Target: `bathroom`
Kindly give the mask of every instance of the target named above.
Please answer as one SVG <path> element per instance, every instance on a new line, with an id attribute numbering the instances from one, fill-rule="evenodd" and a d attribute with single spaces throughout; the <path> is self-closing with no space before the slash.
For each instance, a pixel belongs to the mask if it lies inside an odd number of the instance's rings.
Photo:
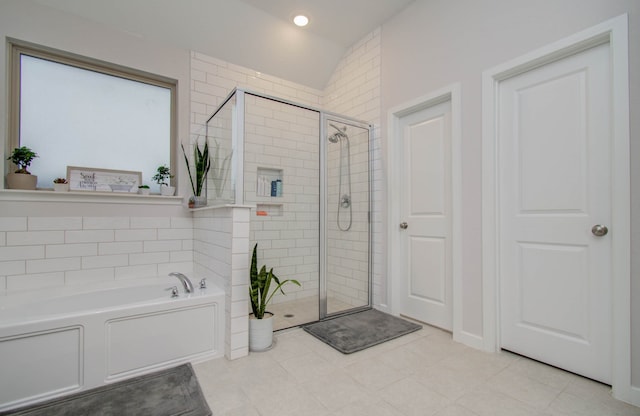
<path id="1" fill-rule="evenodd" d="M 45 191 L 39 195 L 5 192 L 0 195 L 2 248 L 0 287 L 1 295 L 49 293 L 53 294 L 65 287 L 74 289 L 112 283 L 128 286 L 136 280 L 179 271 L 189 276 L 207 276 L 210 284 L 226 290 L 226 312 L 223 319 L 226 329 L 221 346 L 210 356 L 236 359 L 248 355 L 246 301 L 241 300 L 247 288 L 242 283 L 247 273 L 251 236 L 248 228 L 235 227 L 231 236 L 226 232 L 232 219 L 255 217 L 255 210 L 239 207 L 189 211 L 182 197 L 168 197 L 163 200 L 92 195 L 61 195 Z M 344 93 L 333 104 L 327 100 L 323 91 L 261 73 L 206 55 L 139 40 L 131 43 L 127 34 L 100 27 L 90 29 L 86 44 L 90 49 L 97 39 L 111 39 L 112 43 L 128 42 L 132 49 L 109 58 L 109 47 L 102 58 L 151 72 L 158 72 L 191 87 L 177 89 L 177 117 L 181 137 L 197 137 L 210 116 L 235 88 L 243 88 L 307 107 L 308 124 L 315 125 L 315 137 L 311 139 L 311 148 L 319 149 L 319 114 L 315 109 L 347 110 Z M 381 179 L 381 170 L 369 172 L 369 154 L 379 158 L 379 129 L 369 129 L 369 125 L 379 125 L 379 65 L 376 51 L 379 47 L 380 33 L 376 30 L 352 47 L 353 53 L 365 56 L 360 62 L 341 62 L 345 75 L 329 84 L 327 92 L 335 90 L 340 83 L 362 84 L 361 90 L 349 105 L 357 105 L 363 110 L 335 120 L 345 134 L 352 135 L 349 150 L 357 163 L 343 167 L 356 171 L 364 160 L 366 189 L 358 191 L 362 184 L 342 182 L 342 186 L 353 186 L 354 193 L 363 195 L 360 200 L 354 199 L 354 207 L 341 215 L 346 227 L 356 229 L 362 221 L 362 210 L 367 219 L 357 235 L 364 235 L 364 272 L 359 272 L 364 280 L 359 284 L 364 290 L 355 307 L 367 306 L 370 302 L 370 282 L 381 281 L 381 256 L 376 257 L 369 267 L 369 244 L 376 245 L 372 234 L 381 230 L 380 216 L 375 214 L 370 238 L 368 228 L 369 194 L 368 177 Z M 317 259 L 308 272 L 316 281 L 306 283 L 305 298 L 312 298 L 315 303 L 304 307 L 294 323 L 284 322 L 283 328 L 319 319 L 320 311 Z M 6 30 L 12 38 L 26 40 L 38 44 L 40 36 L 50 36 L 47 24 L 39 28 L 23 26 Z M 307 241 L 317 239 L 319 200 L 319 154 L 316 149 L 315 172 L 308 173 L 311 181 L 315 181 L 316 230 L 305 230 Z M 52 12 L 35 5 L 22 5 L 17 12 L 46 16 Z M 139 48 L 166 57 L 160 68 L 141 54 L 135 53 Z M 180 189 L 188 189 L 185 168 L 176 157 Z M 93 55 L 60 39 L 55 48 Z M 284 200 L 290 201 L 291 192 L 297 185 L 289 179 L 284 184 Z M 354 70 L 364 66 L 370 68 L 361 81 Z M 330 146 L 340 158 L 340 144 L 327 141 L 323 145 Z M 241 255 L 227 251 L 230 245 L 245 248 Z M 329 136 L 337 131 L 327 123 L 323 134 Z M 73 17 L 57 15 L 56 19 L 76 21 Z M 294 178 L 285 166 L 284 176 Z M 261 166 L 273 167 L 274 163 L 266 161 Z M 245 181 L 255 184 L 255 175 Z M 301 295 L 292 293 L 291 301 Z M 357 149 L 361 141 L 365 151 Z M 367 87 L 371 91 L 361 96 Z"/>
<path id="2" fill-rule="evenodd" d="M 609 6 L 599 5 L 605 12 L 584 12 L 586 16 L 574 16 L 574 6 L 561 6 L 557 17 L 570 21 L 567 29 L 555 29 L 541 41 L 533 40 L 537 29 L 529 27 L 522 46 L 512 46 L 508 53 L 493 52 L 483 57 L 479 52 L 466 49 L 468 58 L 457 58 L 455 67 L 438 66 L 434 80 L 426 80 L 420 75 L 432 65 L 422 62 L 413 66 L 410 55 L 399 52 L 402 42 L 413 40 L 412 47 L 420 47 L 418 39 L 432 34 L 407 16 L 384 27 L 391 32 L 385 39 L 382 27 L 368 33 L 347 50 L 324 88 L 314 88 L 261 72 L 216 57 L 174 46 L 167 42 L 153 42 L 128 32 L 90 23 L 84 19 L 45 7 L 35 2 L 6 2 L 1 18 L 3 35 L 78 53 L 176 79 L 181 86 L 177 94 L 179 137 L 189 137 L 198 133 L 209 117 L 234 88 L 242 88 L 315 108 L 325 109 L 372 125 L 371 291 L 373 305 L 391 311 L 391 281 L 388 277 L 387 235 L 386 143 L 388 110 L 393 106 L 427 93 L 456 80 L 462 80 L 465 109 L 480 107 L 480 80 L 481 70 L 621 13 L 638 7 L 621 1 Z M 61 200 L 58 196 L 22 197 L 0 192 L 0 263 L 0 295 L 7 295 L 19 291 L 38 290 L 82 283 L 126 279 L 141 275 L 160 275 L 179 270 L 188 275 L 198 273 L 198 265 L 192 262 L 197 251 L 196 229 L 210 215 L 227 216 L 231 213 L 189 212 L 180 199 L 169 199 L 162 204 L 112 203 L 90 198 Z M 476 131 L 478 138 L 467 132 L 463 138 L 463 261 L 464 288 L 461 333 L 482 346 L 483 327 L 481 238 L 480 110 L 474 110 L 464 122 L 464 131 Z M 228 358 L 237 358 L 247 354 L 241 330 L 227 338 Z M 72 255 L 58 258 L 46 257 L 45 246 L 60 245 L 60 232 Z M 245 313 L 227 303 L 227 323 L 243 321 Z M 133 240 L 142 246 L 134 259 L 120 251 L 129 249 Z M 179 188 L 188 189 L 184 166 L 178 166 Z M 411 25 L 413 35 L 393 34 L 404 24 Z M 433 60 L 443 62 L 451 58 L 446 51 L 440 50 Z M 236 236 L 248 246 L 251 239 L 248 231 Z M 228 265 L 229 271 L 243 275 L 242 265 Z M 484 13 L 485 17 L 497 27 L 503 22 Z M 509 8 L 509 15 L 527 21 L 519 12 Z M 7 114 L 7 100 L 1 100 L 0 113 Z M 417 16 L 424 17 L 429 13 L 415 5 Z M 443 14 L 452 20 L 456 11 L 447 9 Z M 6 78 L 6 65 L 1 65 L 0 72 Z M 473 71 L 459 69 L 471 64 Z M 8 128 L 2 120 L 3 132 Z M 104 243 L 102 252 L 96 247 Z M 640 372 L 634 367 L 636 379 Z"/>

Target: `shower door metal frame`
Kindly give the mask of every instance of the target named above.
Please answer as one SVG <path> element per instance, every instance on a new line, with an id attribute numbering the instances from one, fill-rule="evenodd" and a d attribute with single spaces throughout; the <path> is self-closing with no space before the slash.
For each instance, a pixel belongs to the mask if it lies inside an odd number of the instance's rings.
<path id="1" fill-rule="evenodd" d="M 319 319 L 347 314 L 372 308 L 373 302 L 372 233 L 372 196 L 373 160 L 372 156 L 373 142 L 373 126 L 367 122 L 269 95 L 235 87 L 228 95 L 218 108 L 207 121 L 211 120 L 225 104 L 235 96 L 236 100 L 232 115 L 232 140 L 234 152 L 237 156 L 235 162 L 235 205 L 245 205 L 244 192 L 244 146 L 245 124 L 245 95 L 247 94 L 319 113 L 319 129 L 320 133 L 319 142 L 319 241 Z M 326 123 L 329 118 L 338 122 L 367 130 L 368 162 L 368 207 L 367 218 L 368 222 L 367 241 L 368 256 L 367 261 L 367 287 L 368 297 L 366 305 L 351 308 L 331 314 L 327 314 L 327 239 L 327 166 L 327 138 Z"/>
<path id="2" fill-rule="evenodd" d="M 372 308 L 373 303 L 373 281 L 372 258 L 372 184 L 373 160 L 372 156 L 373 142 L 373 126 L 369 123 L 327 111 L 320 111 L 320 230 L 320 260 L 319 264 L 320 268 L 320 320 L 328 318 L 352 313 Z M 328 262 L 327 251 L 327 241 L 328 193 L 327 150 L 328 133 L 326 128 L 329 119 L 341 123 L 364 129 L 368 132 L 367 144 L 368 148 L 368 198 L 367 219 L 368 223 L 367 242 L 368 246 L 367 273 L 367 285 L 368 299 L 366 305 L 358 306 L 329 314 L 327 310 L 327 266 Z"/>

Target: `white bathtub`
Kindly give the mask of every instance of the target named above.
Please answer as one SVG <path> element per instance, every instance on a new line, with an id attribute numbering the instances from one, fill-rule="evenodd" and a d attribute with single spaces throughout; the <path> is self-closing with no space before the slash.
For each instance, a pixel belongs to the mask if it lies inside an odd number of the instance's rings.
<path id="1" fill-rule="evenodd" d="M 225 292 L 208 281 L 207 289 L 199 289 L 196 280 L 194 293 L 187 295 L 177 279 L 168 277 L 128 283 L 126 288 L 102 285 L 89 292 L 87 287 L 80 289 L 58 289 L 34 295 L 24 296 L 11 295 L 0 297 L 0 411 L 17 407 L 83 390 L 134 376 L 187 362 L 197 362 L 224 356 Z M 166 287 L 178 286 L 180 297 L 172 298 Z"/>

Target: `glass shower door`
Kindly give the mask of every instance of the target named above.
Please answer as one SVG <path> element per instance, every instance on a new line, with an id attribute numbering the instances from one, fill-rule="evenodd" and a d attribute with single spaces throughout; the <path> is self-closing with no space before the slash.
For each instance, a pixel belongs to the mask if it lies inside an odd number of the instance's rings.
<path id="1" fill-rule="evenodd" d="M 325 160 L 323 173 L 325 198 L 322 230 L 324 231 L 324 280 L 324 287 L 321 291 L 321 317 L 338 314 L 371 305 L 370 252 L 370 126 L 332 116 L 326 116 L 323 123 L 325 132 L 324 149 Z"/>

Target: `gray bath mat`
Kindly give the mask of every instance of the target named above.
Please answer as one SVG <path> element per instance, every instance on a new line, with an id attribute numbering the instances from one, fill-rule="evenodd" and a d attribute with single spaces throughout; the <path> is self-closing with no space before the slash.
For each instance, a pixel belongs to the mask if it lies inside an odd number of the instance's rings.
<path id="1" fill-rule="evenodd" d="M 345 354 L 353 353 L 421 329 L 422 326 L 374 309 L 364 311 L 306 325 L 302 328 L 307 332 L 341 352 Z"/>
<path id="2" fill-rule="evenodd" d="M 177 367 L 133 378 L 27 407 L 6 412 L 0 412 L 0 416 L 6 415 L 25 416 L 123 416 L 133 415 L 140 416 L 210 416 L 211 412 L 205 400 L 191 365 L 188 363 Z"/>

